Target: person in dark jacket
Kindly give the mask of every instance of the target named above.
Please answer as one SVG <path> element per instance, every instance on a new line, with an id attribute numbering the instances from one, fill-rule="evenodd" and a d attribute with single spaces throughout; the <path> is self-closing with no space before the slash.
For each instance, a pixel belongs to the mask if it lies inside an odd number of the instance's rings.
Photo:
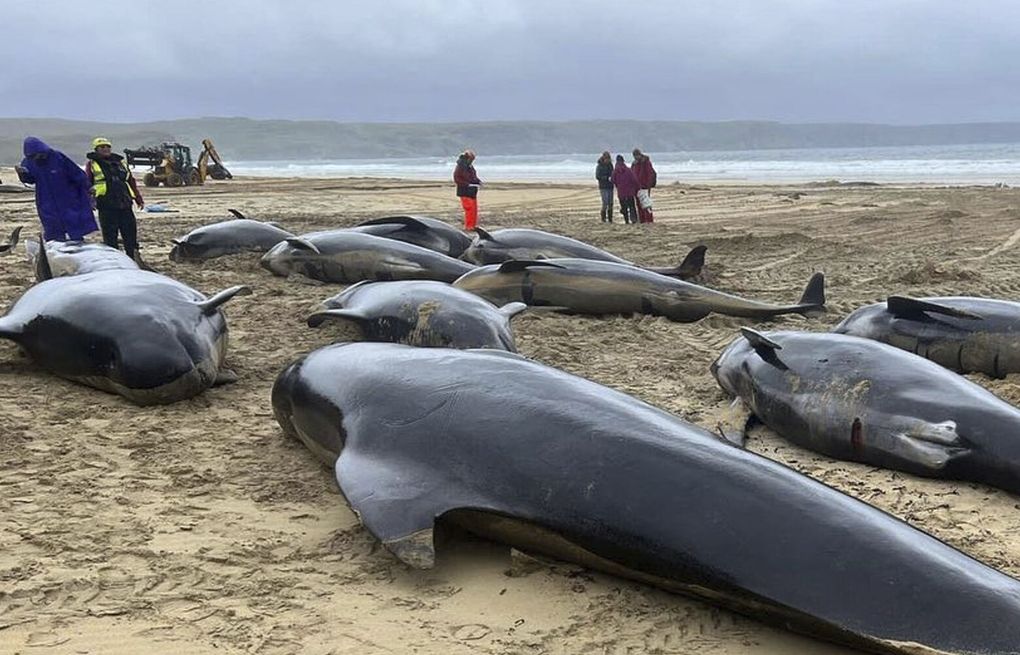
<path id="1" fill-rule="evenodd" d="M 118 232 L 123 241 L 125 253 L 130 257 L 134 257 L 138 248 L 137 231 L 137 222 L 131 204 L 136 204 L 139 209 L 144 208 L 144 201 L 131 172 L 121 155 L 112 152 L 112 145 L 109 140 L 103 137 L 98 137 L 93 140 L 93 151 L 88 153 L 86 171 L 98 211 L 104 243 L 113 248 L 118 248 Z"/>
<path id="2" fill-rule="evenodd" d="M 86 235 L 98 229 L 92 213 L 88 179 L 80 167 L 64 154 L 50 147 L 38 138 L 30 136 L 24 139 L 23 150 L 25 158 L 15 169 L 21 182 L 35 185 L 36 206 L 42 227 L 44 240 L 79 241 Z"/>
<path id="3" fill-rule="evenodd" d="M 477 225 L 478 218 L 477 195 L 479 187 L 482 183 L 478 177 L 473 164 L 475 153 L 471 150 L 465 150 L 458 159 L 453 178 L 456 185 L 456 195 L 461 198 L 461 203 L 465 213 L 465 230 L 473 230 Z"/>
<path id="4" fill-rule="evenodd" d="M 621 212 L 627 224 L 638 222 L 638 214 L 635 204 L 635 198 L 639 188 L 638 181 L 631 168 L 626 165 L 623 155 L 617 155 L 616 164 L 611 177 L 611 181 L 615 186 L 619 200 Z"/>
<path id="5" fill-rule="evenodd" d="M 600 216 L 602 222 L 612 223 L 613 203 L 613 193 L 614 185 L 612 180 L 613 170 L 612 158 L 608 151 L 604 151 L 597 163 L 595 171 L 595 178 L 597 179 L 602 201 Z"/>
<path id="6" fill-rule="evenodd" d="M 652 201 L 649 191 L 656 186 L 657 175 L 649 157 L 636 147 L 632 152 L 634 159 L 631 167 L 639 183 L 639 190 L 637 196 L 638 211 L 641 223 L 653 223 Z"/>

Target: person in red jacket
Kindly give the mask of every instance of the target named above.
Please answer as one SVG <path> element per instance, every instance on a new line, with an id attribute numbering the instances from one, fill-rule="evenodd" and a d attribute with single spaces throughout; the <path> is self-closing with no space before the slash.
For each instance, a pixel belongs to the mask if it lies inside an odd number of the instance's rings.
<path id="1" fill-rule="evenodd" d="M 461 203 L 465 213 L 465 230 L 473 230 L 477 225 L 478 218 L 477 195 L 479 187 L 482 183 L 478 177 L 473 164 L 475 153 L 471 150 L 466 150 L 459 156 L 453 176 L 456 187 L 456 195 L 461 198 Z"/>
<path id="2" fill-rule="evenodd" d="M 615 167 L 611 177 L 611 180 L 617 191 L 619 199 L 620 209 L 626 224 L 638 223 L 638 215 L 635 204 L 635 198 L 639 188 L 638 182 L 633 172 L 626 164 L 623 155 L 617 155 Z"/>
<path id="3" fill-rule="evenodd" d="M 649 157 L 643 153 L 639 148 L 635 148 L 632 153 L 634 158 L 631 168 L 639 182 L 639 189 L 637 196 L 639 219 L 641 223 L 653 223 L 652 201 L 649 191 L 656 186 L 657 175 Z"/>

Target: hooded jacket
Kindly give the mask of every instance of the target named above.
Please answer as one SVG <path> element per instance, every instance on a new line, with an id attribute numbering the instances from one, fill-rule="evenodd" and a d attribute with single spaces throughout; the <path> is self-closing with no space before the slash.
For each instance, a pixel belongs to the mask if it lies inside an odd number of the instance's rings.
<path id="1" fill-rule="evenodd" d="M 655 187 L 657 175 L 651 161 L 647 155 L 643 155 L 639 158 L 636 158 L 631 167 L 639 183 L 639 188 L 644 189 L 650 189 Z"/>
<path id="2" fill-rule="evenodd" d="M 457 188 L 456 195 L 459 197 L 466 197 L 473 198 L 477 196 L 478 187 L 477 185 L 481 183 L 473 166 L 473 160 L 461 155 L 458 159 L 453 178 Z"/>
<path id="3" fill-rule="evenodd" d="M 624 161 L 618 160 L 612 175 L 612 181 L 616 188 L 619 198 L 628 198 L 636 196 L 639 187 L 637 178 L 631 168 L 627 166 Z"/>
<path id="4" fill-rule="evenodd" d="M 23 150 L 25 157 L 21 163 L 24 172 L 17 173 L 22 182 L 35 185 L 36 206 L 43 229 L 45 240 L 80 240 L 87 234 L 97 230 L 97 225 L 92 212 L 89 184 L 85 172 L 67 156 L 34 137 L 27 137 L 24 141 Z M 38 153 L 46 156 L 38 160 L 34 158 Z"/>

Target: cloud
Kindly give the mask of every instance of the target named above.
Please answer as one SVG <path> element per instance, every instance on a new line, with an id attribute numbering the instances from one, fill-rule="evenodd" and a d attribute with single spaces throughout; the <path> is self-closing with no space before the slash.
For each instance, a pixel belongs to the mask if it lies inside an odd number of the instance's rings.
<path id="1" fill-rule="evenodd" d="M 934 122 L 1018 119 L 1020 86 L 1015 66 L 1020 46 L 1011 29 L 1020 17 L 1020 7 L 1004 0 L 967 4 L 938 1 L 731 0 L 710 3 L 576 1 L 552 3 L 529 0 L 399 0 L 353 4 L 319 0 L 282 2 L 275 0 L 155 3 L 111 0 L 98 13 L 92 5 L 67 0 L 17 1 L 6 7 L 0 30 L 0 58 L 9 63 L 0 79 L 0 114 L 123 120 L 141 120 L 203 115 L 402 121 L 515 119 L 634 118 L 717 120 L 747 118 L 799 121 Z"/>

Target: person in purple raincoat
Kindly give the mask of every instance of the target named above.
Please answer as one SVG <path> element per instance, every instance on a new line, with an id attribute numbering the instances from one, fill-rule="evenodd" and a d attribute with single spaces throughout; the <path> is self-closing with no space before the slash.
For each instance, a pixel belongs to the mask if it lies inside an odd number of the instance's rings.
<path id="1" fill-rule="evenodd" d="M 64 154 L 50 147 L 39 139 L 32 136 L 25 138 L 23 146 L 24 158 L 16 170 L 19 178 L 23 183 L 35 185 L 36 207 L 43 229 L 44 240 L 80 241 L 88 234 L 97 230 L 97 225 L 93 214 L 89 183 L 85 173 L 79 166 Z"/>

